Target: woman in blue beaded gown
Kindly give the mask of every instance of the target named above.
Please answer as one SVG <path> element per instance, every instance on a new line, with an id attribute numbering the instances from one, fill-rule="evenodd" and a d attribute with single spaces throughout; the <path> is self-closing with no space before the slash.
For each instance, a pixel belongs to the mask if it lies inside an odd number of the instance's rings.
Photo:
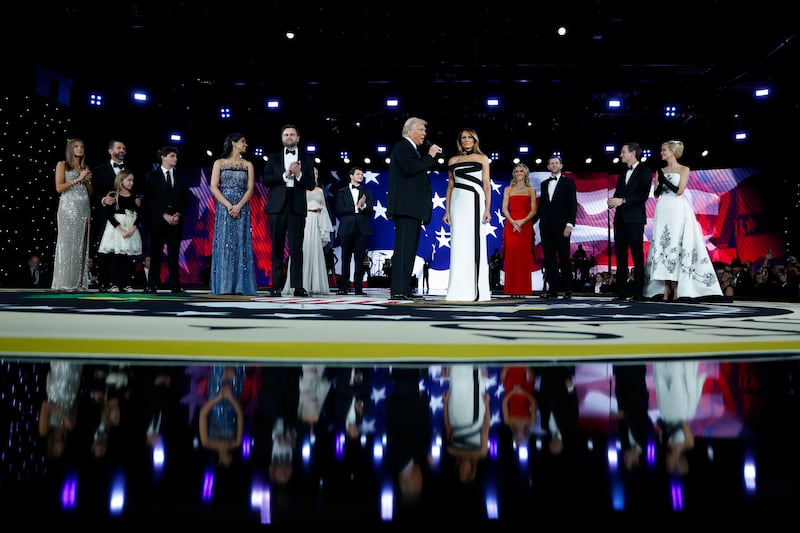
<path id="1" fill-rule="evenodd" d="M 254 192 L 255 182 L 255 172 L 253 163 L 244 157 L 248 146 L 244 134 L 232 133 L 225 138 L 221 158 L 215 161 L 212 168 L 210 187 L 212 193 L 217 200 L 212 249 L 210 288 L 212 294 L 229 294 L 252 295 L 257 294 L 251 220 L 251 213 L 249 201 Z"/>
<path id="2" fill-rule="evenodd" d="M 315 189 L 306 192 L 307 208 L 307 214 L 303 242 L 303 287 L 311 294 L 330 295 L 330 285 L 325 257 L 325 247 L 330 241 L 333 228 L 325 197 L 325 192 L 319 185 L 319 170 L 315 166 L 314 170 L 315 182 Z M 282 296 L 291 296 L 296 288 L 291 287 L 288 275 L 282 292 Z M 291 269 L 291 258 L 287 265 L 287 273 Z"/>
<path id="3" fill-rule="evenodd" d="M 491 219 L 491 210 L 490 158 L 480 150 L 478 133 L 473 129 L 461 129 L 457 142 L 459 153 L 448 161 L 448 186 L 446 194 L 446 203 L 443 221 L 450 226 L 450 262 L 449 279 L 446 300 L 457 301 L 489 301 L 491 297 L 487 248 L 488 223 Z"/>
<path id="4" fill-rule="evenodd" d="M 57 236 L 54 260 L 52 290 L 67 291 L 86 290 L 88 286 L 89 234 L 90 210 L 90 196 L 93 192 L 93 187 L 91 182 L 92 174 L 85 161 L 85 143 L 80 139 L 75 138 L 67 141 L 64 160 L 56 163 L 55 182 L 56 190 L 60 195 L 57 214 Z"/>
<path id="5" fill-rule="evenodd" d="M 652 237 L 646 260 L 644 297 L 652 297 L 663 293 L 663 301 L 675 300 L 678 296 L 685 298 L 694 298 L 706 296 L 723 296 L 714 266 L 707 251 L 701 229 L 691 205 L 684 195 L 690 176 L 690 168 L 677 162 L 683 153 L 685 145 L 680 141 L 673 140 L 661 144 L 661 158 L 666 164 L 664 170 L 658 170 L 658 183 L 655 193 L 658 199 L 654 213 Z"/>

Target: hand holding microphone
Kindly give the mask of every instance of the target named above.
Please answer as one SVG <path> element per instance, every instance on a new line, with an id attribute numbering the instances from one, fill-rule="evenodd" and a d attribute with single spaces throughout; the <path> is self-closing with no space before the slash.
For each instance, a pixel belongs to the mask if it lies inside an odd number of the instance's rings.
<path id="1" fill-rule="evenodd" d="M 428 154 L 432 157 L 436 158 L 437 155 L 442 154 L 443 151 L 442 148 L 437 145 L 432 143 L 426 139 L 423 143 L 424 146 L 428 148 Z"/>

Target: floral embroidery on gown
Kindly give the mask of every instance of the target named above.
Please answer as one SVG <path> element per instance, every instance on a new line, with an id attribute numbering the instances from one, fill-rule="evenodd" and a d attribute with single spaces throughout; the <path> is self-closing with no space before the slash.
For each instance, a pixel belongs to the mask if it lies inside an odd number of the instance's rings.
<path id="1" fill-rule="evenodd" d="M 684 196 L 679 196 L 670 190 L 666 189 L 657 201 L 653 222 L 652 238 L 646 259 L 644 297 L 651 297 L 664 293 L 664 280 L 678 281 L 676 292 L 678 297 L 693 298 L 705 296 L 723 296 L 713 264 L 707 251 L 701 229 L 690 204 Z M 677 173 L 665 173 L 665 177 L 677 186 L 681 176 Z"/>

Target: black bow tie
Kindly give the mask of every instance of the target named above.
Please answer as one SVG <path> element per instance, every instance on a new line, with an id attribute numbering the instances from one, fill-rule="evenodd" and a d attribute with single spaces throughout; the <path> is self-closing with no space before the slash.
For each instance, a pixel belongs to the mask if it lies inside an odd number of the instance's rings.
<path id="1" fill-rule="evenodd" d="M 113 163 L 113 168 L 117 168 L 124 169 L 124 164 L 118 163 Z"/>
<path id="2" fill-rule="evenodd" d="M 360 187 L 356 185 L 351 185 L 351 189 L 357 190 Z"/>
<path id="3" fill-rule="evenodd" d="M 294 155 L 296 154 L 296 150 L 287 150 L 289 149 L 285 150 L 285 154 L 290 154 Z"/>

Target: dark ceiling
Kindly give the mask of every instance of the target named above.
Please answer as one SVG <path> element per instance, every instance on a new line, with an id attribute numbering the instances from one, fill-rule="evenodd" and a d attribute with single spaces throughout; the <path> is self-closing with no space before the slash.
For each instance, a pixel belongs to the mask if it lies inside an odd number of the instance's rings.
<path id="1" fill-rule="evenodd" d="M 542 153 L 560 149 L 569 161 L 597 151 L 605 142 L 638 139 L 647 144 L 675 137 L 686 139 L 689 148 L 727 150 L 735 127 L 752 128 L 765 145 L 780 121 L 797 119 L 800 94 L 795 74 L 798 63 L 798 1 L 763 0 L 741 9 L 721 0 L 516 2 L 487 2 L 478 7 L 456 2 L 327 2 L 318 7 L 305 2 L 218 3 L 213 7 L 201 7 L 191 2 L 111 2 L 99 9 L 90 2 L 67 2 L 60 6 L 38 4 L 17 22 L 43 38 L 37 47 L 4 36 L 27 64 L 45 67 L 73 81 L 73 107 L 80 112 L 85 91 L 106 90 L 108 110 L 122 113 L 131 87 L 149 88 L 154 95 L 148 115 L 134 115 L 131 130 L 147 119 L 209 136 L 215 148 L 228 131 L 245 130 L 250 140 L 271 145 L 278 142 L 281 123 L 298 123 L 304 141 L 316 141 L 322 149 L 364 151 L 376 143 L 396 141 L 404 118 L 413 114 L 428 119 L 430 137 L 447 147 L 453 146 L 458 128 L 474 125 L 482 136 L 483 147 L 508 153 L 525 141 Z M 768 103 L 753 103 L 753 89 L 765 83 L 774 90 Z M 283 110 L 269 113 L 264 107 L 265 97 L 281 97 Z M 623 98 L 623 109 L 611 113 L 604 105 L 609 95 Z M 231 124 L 220 124 L 216 114 L 221 105 L 231 106 Z M 385 111 L 382 104 L 388 95 L 400 98 L 400 110 Z M 661 117 L 664 104 L 678 105 L 678 116 L 670 121 Z M 501 98 L 502 110 L 488 110 L 483 102 L 488 95 Z M 563 24 L 570 30 L 564 38 L 556 35 L 556 26 Z M 291 42 L 283 36 L 288 29 L 298 34 Z"/>

